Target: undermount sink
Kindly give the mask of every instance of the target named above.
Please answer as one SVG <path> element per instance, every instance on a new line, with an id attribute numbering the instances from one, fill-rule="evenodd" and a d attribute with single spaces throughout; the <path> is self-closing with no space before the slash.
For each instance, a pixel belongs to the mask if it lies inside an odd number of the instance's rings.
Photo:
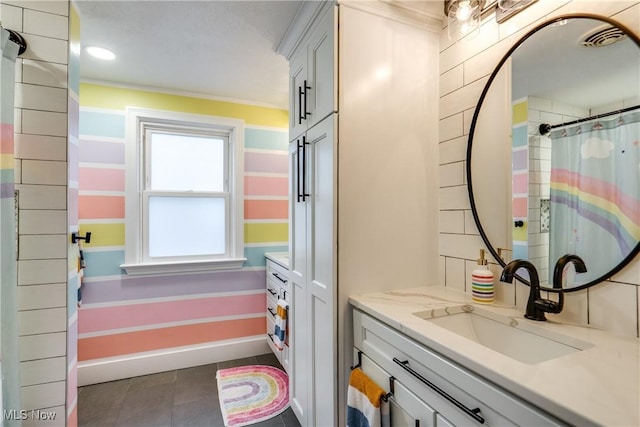
<path id="1" fill-rule="evenodd" d="M 593 346 L 593 344 L 547 330 L 522 319 L 517 319 L 499 314 L 470 305 L 463 305 L 439 310 L 431 310 L 412 314 L 422 319 L 512 358 L 528 364 L 535 364 L 586 349 Z"/>

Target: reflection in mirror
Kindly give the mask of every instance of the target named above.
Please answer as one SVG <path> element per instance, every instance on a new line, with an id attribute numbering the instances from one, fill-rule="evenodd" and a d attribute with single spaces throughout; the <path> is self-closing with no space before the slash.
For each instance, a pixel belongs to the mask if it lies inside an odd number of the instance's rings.
<path id="1" fill-rule="evenodd" d="M 478 104 L 471 127 L 467 156 L 467 168 L 470 198 L 476 224 L 491 253 L 503 266 L 512 259 L 527 259 L 536 265 L 542 282 L 551 282 L 550 275 L 558 258 L 567 253 L 580 255 L 585 261 L 589 272 L 575 276 L 569 268 L 565 286 L 575 290 L 597 283 L 618 271 L 640 251 L 640 40 L 622 26 L 608 19 L 587 15 L 568 15 L 543 24 L 526 35 L 508 52 L 490 78 Z"/>

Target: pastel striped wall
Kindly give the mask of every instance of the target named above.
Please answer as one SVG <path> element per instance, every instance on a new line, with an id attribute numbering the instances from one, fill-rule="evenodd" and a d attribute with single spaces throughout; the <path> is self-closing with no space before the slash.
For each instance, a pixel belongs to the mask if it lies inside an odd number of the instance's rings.
<path id="1" fill-rule="evenodd" d="M 78 191 L 79 233 L 93 232 L 91 243 L 84 245 L 86 263 L 82 290 L 83 302 L 79 312 L 78 360 L 81 367 L 105 360 L 128 358 L 188 348 L 209 343 L 228 343 L 245 339 L 262 339 L 265 329 L 265 251 L 287 251 L 288 227 L 288 167 L 287 156 L 288 124 L 286 111 L 260 107 L 82 83 L 80 89 L 80 130 Z M 128 277 L 119 267 L 124 261 L 125 227 L 125 147 L 125 106 L 197 113 L 245 119 L 244 152 L 244 227 L 246 264 L 240 270 L 174 275 Z"/>
<path id="2" fill-rule="evenodd" d="M 528 201 L 529 191 L 528 130 L 527 113 L 528 109 L 526 99 L 513 101 L 512 110 L 512 187 L 513 191 L 512 204 L 512 216 L 514 221 L 514 225 L 512 233 L 513 239 L 513 259 L 528 259 L 528 240 L 527 231 L 529 223 L 528 216 L 528 212 L 529 206 Z M 516 227 L 516 221 L 522 221 L 522 226 Z"/>

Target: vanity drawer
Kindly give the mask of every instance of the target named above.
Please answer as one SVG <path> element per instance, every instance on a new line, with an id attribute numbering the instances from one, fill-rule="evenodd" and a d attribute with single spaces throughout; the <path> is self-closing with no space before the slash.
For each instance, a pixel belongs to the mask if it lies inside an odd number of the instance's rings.
<path id="1" fill-rule="evenodd" d="M 267 258 L 266 267 L 266 271 L 267 281 L 270 281 L 277 285 L 288 293 L 289 292 L 289 288 L 288 271 L 283 267 L 268 259 Z"/>
<path id="2" fill-rule="evenodd" d="M 273 336 L 275 327 L 275 323 L 272 317 L 267 313 L 266 322 L 267 338 L 267 342 L 269 346 L 276 356 L 278 355 L 279 351 L 275 346 L 274 342 L 273 341 Z"/>
<path id="3" fill-rule="evenodd" d="M 273 301 L 275 304 L 277 301 L 279 297 L 280 299 L 281 290 L 279 286 L 271 281 L 267 281 L 266 287 L 266 291 L 267 301 Z"/>
<path id="4" fill-rule="evenodd" d="M 354 310 L 354 345 L 386 371 L 395 377 L 415 394 L 419 396 L 452 425 L 482 425 L 471 414 L 464 412 L 464 407 L 470 412 L 476 408 L 480 410 L 478 415 L 484 419 L 484 425 L 563 425 L 558 420 L 530 406 L 520 399 L 495 386 L 379 321 L 357 310 Z M 425 381 L 449 395 L 457 403 L 453 403 L 429 385 Z"/>
<path id="5" fill-rule="evenodd" d="M 268 319 L 269 319 L 273 322 L 275 322 L 276 315 L 277 311 L 277 301 L 269 298 L 267 300 L 267 311 L 266 315 Z M 273 332 L 273 329 L 269 329 L 269 331 Z"/>

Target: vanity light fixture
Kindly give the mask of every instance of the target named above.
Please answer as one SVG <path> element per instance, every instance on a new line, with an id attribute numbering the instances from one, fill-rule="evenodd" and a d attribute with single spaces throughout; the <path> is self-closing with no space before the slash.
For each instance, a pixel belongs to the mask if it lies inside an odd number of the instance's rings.
<path id="1" fill-rule="evenodd" d="M 445 0 L 444 4 L 445 14 L 448 18 L 447 21 L 448 35 L 450 40 L 458 40 L 466 36 L 473 37 L 473 34 L 479 31 L 482 12 L 486 0 Z"/>
<path id="2" fill-rule="evenodd" d="M 444 11 L 447 18 L 448 39 L 455 41 L 465 38 L 472 38 L 479 32 L 480 28 L 481 20 L 495 11 L 495 18 L 498 23 L 502 23 L 529 6 L 537 2 L 539 0 L 492 0 L 487 5 L 487 0 L 444 0 Z"/>
<path id="3" fill-rule="evenodd" d="M 87 53 L 96 58 L 104 60 L 114 60 L 116 57 L 115 53 L 108 49 L 97 46 L 86 46 L 84 49 Z"/>

